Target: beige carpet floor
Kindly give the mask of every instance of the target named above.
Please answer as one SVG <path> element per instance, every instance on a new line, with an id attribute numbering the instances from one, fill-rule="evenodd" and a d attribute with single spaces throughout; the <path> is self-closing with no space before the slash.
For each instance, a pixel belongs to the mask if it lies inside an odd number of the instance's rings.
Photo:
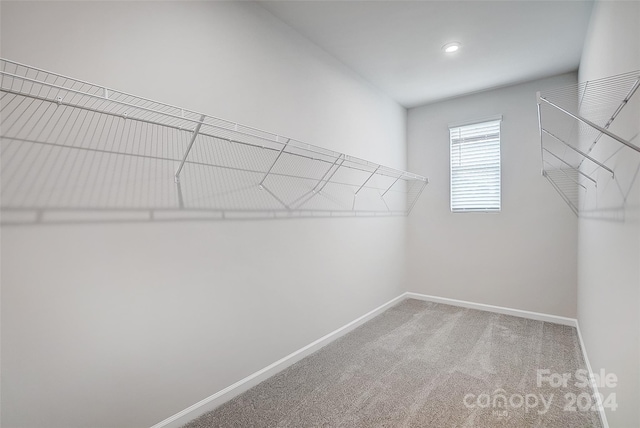
<path id="1" fill-rule="evenodd" d="M 572 399 L 582 394 L 593 394 L 589 386 L 579 388 L 580 378 L 575 372 L 585 366 L 575 328 L 510 316 L 409 299 L 393 307 L 346 335 L 216 409 L 188 423 L 184 428 L 237 427 L 495 427 L 602 427 L 599 416 L 592 408 L 582 411 Z M 555 386 L 544 379 L 538 387 L 538 369 L 549 370 L 549 374 L 570 374 L 567 386 Z M 579 403 L 585 410 L 588 396 L 584 395 Z"/>

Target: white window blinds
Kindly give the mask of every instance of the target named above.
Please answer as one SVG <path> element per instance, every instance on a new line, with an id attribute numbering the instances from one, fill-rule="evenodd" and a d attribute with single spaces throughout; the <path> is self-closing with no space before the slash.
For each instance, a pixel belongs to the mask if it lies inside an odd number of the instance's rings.
<path id="1" fill-rule="evenodd" d="M 500 129 L 501 120 L 492 121 L 457 127 L 450 128 L 450 175 L 451 211 L 456 212 L 481 211 L 500 211 L 501 205 Z"/>

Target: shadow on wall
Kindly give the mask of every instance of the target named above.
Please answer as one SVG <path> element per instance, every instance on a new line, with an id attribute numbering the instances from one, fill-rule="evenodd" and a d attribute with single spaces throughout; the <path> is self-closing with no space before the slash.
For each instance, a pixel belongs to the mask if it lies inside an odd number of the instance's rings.
<path id="1" fill-rule="evenodd" d="M 576 215 L 590 219 L 623 222 L 639 220 L 640 200 L 640 95 L 640 70 L 624 74 L 563 87 L 539 94 L 541 142 L 543 174 Z"/>
<path id="2" fill-rule="evenodd" d="M 593 194 L 586 196 L 585 206 L 580 213 L 580 217 L 596 220 L 601 220 L 623 222 L 640 222 L 640 154 L 634 153 L 626 147 L 619 147 L 617 151 L 607 160 L 616 165 L 614 177 L 606 177 Z M 628 140 L 632 143 L 638 141 L 638 134 Z"/>
<path id="3" fill-rule="evenodd" d="M 426 178 L 252 128 L 109 89 L 1 59 L 2 68 L 0 90 L 2 181 L 2 224 L 9 225 L 99 222 L 163 221 L 247 219 L 278 219 L 310 217 L 396 216 L 408 214 L 427 183 Z"/>

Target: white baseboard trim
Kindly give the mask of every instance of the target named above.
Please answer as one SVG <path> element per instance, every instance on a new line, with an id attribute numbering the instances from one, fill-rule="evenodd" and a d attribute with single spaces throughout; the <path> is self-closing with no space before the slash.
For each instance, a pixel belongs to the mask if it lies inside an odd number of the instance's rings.
<path id="1" fill-rule="evenodd" d="M 453 299 L 434 296 L 410 292 L 404 294 L 405 298 L 410 298 L 461 307 L 508 315 L 541 321 L 576 327 L 577 323 L 576 319 L 553 315 L 516 309 L 485 304 Z"/>
<path id="2" fill-rule="evenodd" d="M 233 384 L 174 415 L 152 426 L 151 428 L 178 428 L 195 418 L 217 407 L 281 371 L 333 341 L 348 333 L 406 298 L 404 293 L 397 297 L 330 333 L 258 371 Z"/>
<path id="3" fill-rule="evenodd" d="M 603 428 L 609 428 L 609 426 L 604 408 L 600 400 L 601 395 L 599 394 L 598 387 L 597 383 L 594 377 L 591 365 L 588 358 L 585 346 L 583 340 L 578 322 L 576 320 L 576 329 L 581 349 L 585 363 L 586 367 L 590 376 L 592 388 L 595 396 L 598 397 L 598 402 L 597 406 L 601 421 L 603 425 Z"/>
<path id="4" fill-rule="evenodd" d="M 576 329 L 587 368 L 593 380 L 593 373 L 586 352 L 578 324 L 576 319 L 510 308 L 434 296 L 410 292 L 406 292 L 330 333 L 258 371 L 164 420 L 152 426 L 151 428 L 178 428 L 199 416 L 212 410 L 288 367 L 358 327 L 386 310 L 392 306 L 406 299 L 414 299 L 503 314 L 575 327 Z M 609 428 L 603 408 L 600 406 L 599 411 L 604 428 Z M 593 389 L 596 394 L 598 393 L 597 385 L 593 381 Z"/>

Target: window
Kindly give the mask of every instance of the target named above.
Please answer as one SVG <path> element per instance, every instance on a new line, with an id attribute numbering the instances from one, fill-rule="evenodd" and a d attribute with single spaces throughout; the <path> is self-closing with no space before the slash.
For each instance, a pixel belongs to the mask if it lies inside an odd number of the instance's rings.
<path id="1" fill-rule="evenodd" d="M 450 174 L 451 212 L 470 212 L 474 211 L 495 212 L 501 210 L 501 178 L 500 155 L 500 128 L 501 120 L 493 120 L 491 121 L 450 128 Z"/>

